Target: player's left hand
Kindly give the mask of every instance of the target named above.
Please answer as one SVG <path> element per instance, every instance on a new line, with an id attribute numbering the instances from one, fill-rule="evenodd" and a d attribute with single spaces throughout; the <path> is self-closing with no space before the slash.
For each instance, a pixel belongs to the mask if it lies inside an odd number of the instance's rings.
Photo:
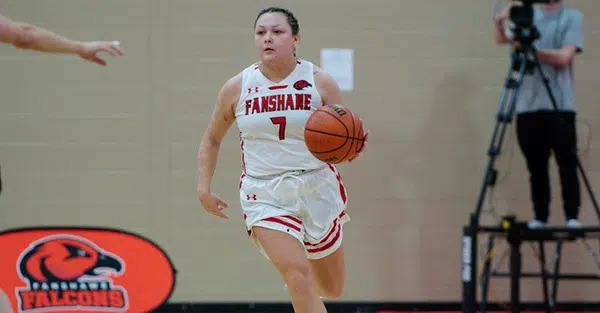
<path id="1" fill-rule="evenodd" d="M 369 130 L 365 130 L 364 132 L 362 145 L 357 152 L 354 157 L 349 160 L 348 162 L 351 162 L 357 159 L 360 155 L 362 151 L 364 151 L 366 145 L 368 141 Z"/>
<path id="2" fill-rule="evenodd" d="M 126 53 L 119 47 L 120 45 L 118 41 L 108 42 L 96 41 L 92 41 L 83 43 L 83 51 L 79 54 L 81 58 L 90 62 L 98 64 L 102 66 L 106 66 L 107 62 L 103 59 L 98 56 L 99 53 L 102 52 L 108 53 L 114 57 L 118 56 L 122 56 Z"/>

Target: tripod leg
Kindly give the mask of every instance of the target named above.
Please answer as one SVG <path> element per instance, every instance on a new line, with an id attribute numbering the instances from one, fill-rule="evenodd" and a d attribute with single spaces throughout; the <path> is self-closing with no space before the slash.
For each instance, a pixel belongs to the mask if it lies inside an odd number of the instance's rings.
<path id="1" fill-rule="evenodd" d="M 501 98 L 497 119 L 498 119 L 493 131 L 492 137 L 488 151 L 488 162 L 483 181 L 477 201 L 475 212 L 476 220 L 478 221 L 486 195 L 487 187 L 495 184 L 497 172 L 494 168 L 495 159 L 499 155 L 506 128 L 506 124 L 511 122 L 514 113 L 516 101 L 521 84 L 525 74 L 526 64 L 524 56 L 515 52 L 513 55 L 513 62 L 510 67 L 510 69 Z M 513 78 L 513 72 L 515 67 L 520 68 L 517 77 Z M 519 67 L 515 66 L 519 62 Z M 513 92 L 509 95 L 509 90 Z"/>
<path id="2" fill-rule="evenodd" d="M 577 160 L 577 166 L 579 170 L 580 174 L 585 186 L 588 191 L 590 198 L 590 199 L 597 214 L 597 217 L 600 223 L 600 209 L 598 205 L 598 203 L 592 190 L 591 185 L 583 168 L 580 161 L 578 156 L 576 156 Z"/>

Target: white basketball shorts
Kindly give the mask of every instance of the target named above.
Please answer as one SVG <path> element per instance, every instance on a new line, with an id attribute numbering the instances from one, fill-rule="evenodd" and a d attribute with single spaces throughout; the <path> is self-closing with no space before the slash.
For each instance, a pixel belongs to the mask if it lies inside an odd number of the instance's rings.
<path id="1" fill-rule="evenodd" d="M 321 168 L 310 171 L 296 171 L 266 179 L 252 177 L 242 174 L 240 184 L 240 199 L 248 234 L 264 256 L 268 257 L 252 234 L 252 227 L 259 226 L 288 233 L 304 244 L 306 254 L 308 259 L 319 259 L 330 255 L 340 247 L 343 237 L 343 225 L 351 219 L 345 212 L 347 196 L 340 174 L 334 166 L 327 165 Z"/>

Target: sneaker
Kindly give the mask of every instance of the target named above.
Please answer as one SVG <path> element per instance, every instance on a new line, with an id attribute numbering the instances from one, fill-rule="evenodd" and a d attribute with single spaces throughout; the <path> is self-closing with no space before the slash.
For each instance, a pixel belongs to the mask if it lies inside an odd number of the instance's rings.
<path id="1" fill-rule="evenodd" d="M 578 228 L 582 227 L 582 225 L 580 221 L 576 219 L 569 219 L 567 222 L 567 227 L 574 228 Z"/>
<path id="2" fill-rule="evenodd" d="M 546 223 L 535 219 L 528 221 L 528 228 L 532 229 L 536 229 L 546 227 L 547 225 Z"/>

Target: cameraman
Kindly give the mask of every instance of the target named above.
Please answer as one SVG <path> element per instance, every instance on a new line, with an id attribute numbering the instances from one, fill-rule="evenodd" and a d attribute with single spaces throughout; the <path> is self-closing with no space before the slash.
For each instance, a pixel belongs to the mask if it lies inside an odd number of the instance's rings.
<path id="1" fill-rule="evenodd" d="M 516 104 L 516 128 L 518 144 L 525 158 L 530 176 L 530 188 L 535 218 L 528 223 L 529 228 L 537 228 L 546 226 L 549 218 L 550 193 L 549 158 L 553 151 L 559 171 L 564 212 L 568 227 L 579 227 L 580 188 L 577 171 L 576 106 L 574 97 L 573 62 L 575 55 L 583 51 L 583 15 L 579 10 L 567 7 L 562 0 L 550 0 L 550 4 L 545 4 L 543 9 L 534 8 L 533 24 L 539 32 L 540 36 L 533 44 L 537 51 L 536 55 L 542 65 L 542 68 L 557 103 L 558 113 L 554 112 L 552 102 L 544 85 L 540 74 L 537 70 L 531 75 L 524 76 Z M 521 45 L 510 38 L 510 32 L 504 28 L 504 22 L 510 19 L 510 8 L 517 4 L 510 2 L 495 18 L 495 34 L 497 44 L 511 44 L 517 48 Z"/>

